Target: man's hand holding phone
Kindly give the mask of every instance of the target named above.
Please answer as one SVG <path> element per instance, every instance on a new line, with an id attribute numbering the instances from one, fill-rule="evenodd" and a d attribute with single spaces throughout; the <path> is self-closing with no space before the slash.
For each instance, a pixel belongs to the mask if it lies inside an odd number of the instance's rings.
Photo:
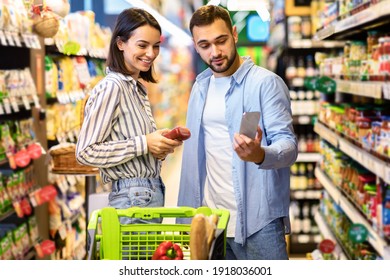
<path id="1" fill-rule="evenodd" d="M 254 112 L 244 112 L 241 121 L 240 129 L 239 133 L 244 135 L 252 139 L 255 139 L 260 118 L 260 112 L 256 111 Z"/>
<path id="2" fill-rule="evenodd" d="M 259 125 L 260 117 L 260 112 L 247 112 L 243 114 L 239 133 L 235 133 L 234 138 L 233 147 L 235 151 L 240 158 L 245 161 L 253 162 L 259 164 L 264 161 L 264 151 L 261 146 L 262 132 Z"/>

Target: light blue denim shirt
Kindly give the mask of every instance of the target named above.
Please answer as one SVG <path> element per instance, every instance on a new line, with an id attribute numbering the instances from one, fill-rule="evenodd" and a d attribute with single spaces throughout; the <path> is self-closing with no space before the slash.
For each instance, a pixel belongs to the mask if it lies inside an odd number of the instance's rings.
<path id="1" fill-rule="evenodd" d="M 285 218 L 286 229 L 289 229 L 290 179 L 290 166 L 295 162 L 298 153 L 297 146 L 297 140 L 293 130 L 292 116 L 288 89 L 282 79 L 274 73 L 256 65 L 249 57 L 244 57 L 244 62 L 232 76 L 230 87 L 225 97 L 226 112 L 225 116 L 232 144 L 234 133 L 238 132 L 243 111 L 261 111 L 261 116 L 259 124 L 263 132 L 261 144 L 265 151 L 265 157 L 263 163 L 258 165 L 252 162 L 244 162 L 233 151 L 233 182 L 237 207 L 237 223 L 235 235 L 235 242 L 245 244 L 246 238 L 258 231 L 275 219 L 281 217 Z M 190 129 L 192 135 L 184 144 L 178 204 L 182 206 L 198 207 L 202 205 L 206 175 L 204 134 L 201 122 L 209 84 L 212 73 L 210 69 L 206 70 L 198 75 L 192 89 L 188 105 L 186 126 Z"/>

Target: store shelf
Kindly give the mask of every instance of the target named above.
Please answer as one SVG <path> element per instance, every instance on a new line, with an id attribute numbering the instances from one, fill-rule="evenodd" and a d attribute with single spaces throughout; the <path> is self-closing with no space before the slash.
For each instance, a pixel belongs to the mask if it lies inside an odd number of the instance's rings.
<path id="1" fill-rule="evenodd" d="M 336 91 L 339 92 L 355 95 L 373 98 L 380 99 L 386 99 L 390 100 L 390 96 L 387 92 L 390 85 L 390 83 L 382 82 L 358 81 L 352 81 L 342 80 L 336 79 Z"/>
<path id="2" fill-rule="evenodd" d="M 14 214 L 15 214 L 15 210 L 13 209 L 11 209 L 6 212 L 0 215 L 0 222 L 7 219 L 9 217 Z"/>
<path id="3" fill-rule="evenodd" d="M 353 223 L 361 224 L 366 227 L 369 233 L 368 237 L 368 241 L 383 259 L 390 260 L 390 247 L 384 239 L 375 231 L 371 225 L 366 219 L 356 208 L 341 192 L 332 182 L 323 171 L 316 167 L 315 172 L 316 177 L 328 192 L 336 203 L 342 208 L 344 212 Z"/>
<path id="4" fill-rule="evenodd" d="M 92 168 L 90 171 L 86 170 L 80 170 L 75 168 L 74 170 L 70 169 L 70 168 L 66 170 L 64 169 L 56 168 L 58 169 L 53 168 L 51 171 L 51 173 L 61 175 L 71 175 L 90 176 L 95 176 L 99 174 L 99 172 L 98 168 Z"/>
<path id="5" fill-rule="evenodd" d="M 317 117 L 317 115 L 293 115 L 293 124 L 302 125 L 308 125 L 313 124 L 315 120 Z"/>
<path id="6" fill-rule="evenodd" d="M 305 233 L 295 234 L 294 233 L 290 235 L 290 243 L 289 247 L 290 251 L 290 254 L 294 255 L 301 254 L 306 254 L 310 252 L 311 252 L 317 248 L 318 244 L 321 240 L 321 235 L 319 234 L 303 234 Z"/>
<path id="7" fill-rule="evenodd" d="M 301 40 L 292 40 L 288 43 L 288 47 L 294 49 L 309 49 L 328 48 L 330 49 L 335 48 L 339 48 L 344 47 L 345 43 L 344 41 L 319 41 L 308 39 L 303 39 Z"/>
<path id="8" fill-rule="evenodd" d="M 306 190 L 291 190 L 290 195 L 292 200 L 318 200 L 321 198 L 322 194 L 322 190 L 304 189 Z"/>
<path id="9" fill-rule="evenodd" d="M 314 219 L 324 239 L 329 239 L 333 241 L 336 245 L 333 254 L 336 258 L 338 260 L 348 260 L 348 258 L 344 253 L 342 249 L 342 248 L 338 242 L 338 240 L 331 230 L 328 225 L 318 210 L 314 215 Z"/>
<path id="10" fill-rule="evenodd" d="M 291 237 L 292 241 L 296 243 L 303 244 L 310 244 L 312 247 L 314 244 L 315 248 L 317 245 L 321 240 L 321 236 L 318 234 L 307 234 L 301 233 L 299 234 L 292 234 Z"/>
<path id="11" fill-rule="evenodd" d="M 390 184 L 390 165 L 384 161 L 372 155 L 367 151 L 356 146 L 341 136 L 337 134 L 327 127 L 321 123 L 317 122 L 314 127 L 314 131 L 321 137 L 343 152 L 350 157 L 375 174 L 388 184 Z"/>
<path id="12" fill-rule="evenodd" d="M 361 32 L 361 29 L 370 27 L 374 25 L 377 26 L 385 23 L 389 20 L 390 10 L 388 7 L 390 6 L 390 0 L 384 0 L 368 8 L 346 18 L 338 21 L 331 25 L 320 30 L 314 35 L 314 39 L 317 40 L 332 39 L 339 38 L 343 35 Z"/>
<path id="13" fill-rule="evenodd" d="M 318 153 L 299 153 L 297 158 L 296 162 L 317 162 L 321 159 L 321 155 Z"/>
<path id="14" fill-rule="evenodd" d="M 13 32 L 0 30 L 0 44 L 1 46 L 14 47 L 24 48 L 37 49 L 41 49 L 41 45 L 39 39 L 37 35 L 32 33 L 25 33 L 21 34 L 17 32 Z"/>
<path id="15" fill-rule="evenodd" d="M 314 131 L 320 136 L 334 146 L 338 148 L 338 141 L 340 137 L 340 136 L 335 133 L 324 125 L 318 122 L 316 122 L 314 126 Z"/>

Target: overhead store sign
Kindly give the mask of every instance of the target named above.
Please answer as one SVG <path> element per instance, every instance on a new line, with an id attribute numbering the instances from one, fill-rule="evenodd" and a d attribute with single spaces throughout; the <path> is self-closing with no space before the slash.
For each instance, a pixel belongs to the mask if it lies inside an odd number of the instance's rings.
<path id="1" fill-rule="evenodd" d="M 228 0 L 227 3 L 227 9 L 230 11 L 256 11 L 259 15 L 263 21 L 269 21 L 270 19 L 270 14 L 268 10 L 269 5 L 269 1 L 267 0 Z"/>

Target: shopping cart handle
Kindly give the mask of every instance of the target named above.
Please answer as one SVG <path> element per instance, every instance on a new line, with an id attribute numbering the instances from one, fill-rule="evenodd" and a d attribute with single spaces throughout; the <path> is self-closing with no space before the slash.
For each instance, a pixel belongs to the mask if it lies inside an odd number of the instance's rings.
<path id="1" fill-rule="evenodd" d="M 148 220 L 159 218 L 191 218 L 197 214 L 201 213 L 205 215 L 205 216 L 209 216 L 214 213 L 218 215 L 219 217 L 217 228 L 222 229 L 226 229 L 229 220 L 230 214 L 229 210 L 221 209 L 212 209 L 208 207 L 203 207 L 195 208 L 183 206 L 177 207 L 149 207 L 132 207 L 125 209 L 116 209 L 117 215 L 122 217 L 137 218 Z M 102 209 L 100 209 L 92 212 L 88 225 L 88 229 L 96 229 L 97 227 L 98 219 L 102 212 Z"/>
<path id="2" fill-rule="evenodd" d="M 175 207 L 171 208 L 161 207 L 149 207 L 151 208 L 143 207 L 132 207 L 125 209 L 117 209 L 118 216 L 125 216 L 131 218 L 139 218 L 147 220 L 151 219 L 160 218 L 188 217 L 192 217 L 196 209 L 189 207 Z"/>

